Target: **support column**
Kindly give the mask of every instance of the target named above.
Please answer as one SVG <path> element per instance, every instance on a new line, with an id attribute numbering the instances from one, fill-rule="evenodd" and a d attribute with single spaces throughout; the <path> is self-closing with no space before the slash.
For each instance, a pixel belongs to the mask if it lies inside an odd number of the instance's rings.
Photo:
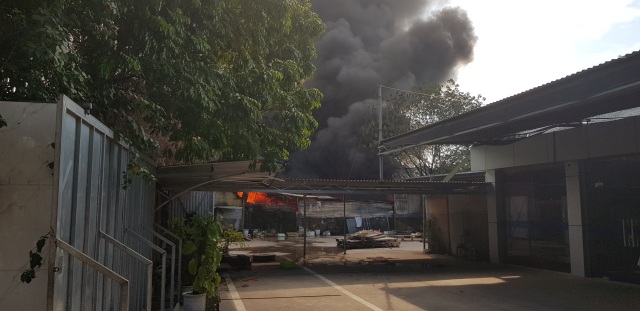
<path id="1" fill-rule="evenodd" d="M 568 228 L 571 272 L 572 275 L 585 277 L 585 262 L 582 217 L 582 212 L 579 162 L 565 162 L 565 172 L 567 203 Z"/>
<path id="2" fill-rule="evenodd" d="M 423 253 L 427 253 L 428 252 L 427 241 L 427 213 L 426 196 L 424 195 L 420 195 L 421 206 L 422 210 L 423 223 L 422 236 L 423 249 Z"/>
<path id="3" fill-rule="evenodd" d="M 496 193 L 496 170 L 486 170 L 485 175 L 485 181 L 492 184 L 489 192 L 487 196 L 488 231 L 489 257 L 491 263 L 502 263 L 503 259 L 502 252 L 500 248 L 501 240 L 500 232 L 503 230 L 499 227 L 502 225 L 500 220 L 504 219 L 504 216 L 498 203 L 498 197 Z"/>
<path id="4" fill-rule="evenodd" d="M 303 262 L 307 263 L 306 262 L 307 236 L 307 226 L 308 224 L 306 214 L 307 205 L 306 204 L 306 193 L 303 197 L 303 215 L 304 219 L 303 226 L 304 230 L 303 237 Z"/>

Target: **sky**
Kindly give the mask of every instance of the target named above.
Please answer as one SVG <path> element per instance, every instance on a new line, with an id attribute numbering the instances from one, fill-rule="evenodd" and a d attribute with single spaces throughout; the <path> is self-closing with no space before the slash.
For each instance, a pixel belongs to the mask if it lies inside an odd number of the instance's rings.
<path id="1" fill-rule="evenodd" d="M 313 9 L 327 25 L 326 33 L 315 44 L 318 54 L 315 76 L 305 84 L 317 88 L 323 93 L 322 107 L 313 113 L 320 125 L 309 148 L 290 157 L 289 177 L 363 179 L 377 178 L 377 153 L 361 146 L 362 127 L 375 116 L 378 84 L 385 86 L 385 99 L 394 96 L 394 89 L 410 89 L 417 84 L 443 81 L 452 77 L 458 82 L 460 90 L 485 97 L 487 105 L 640 49 L 640 0 L 580 0 L 541 0 L 535 1 L 503 0 L 312 0 Z M 393 166 L 387 165 L 390 170 L 386 174 L 390 176 Z"/>
<path id="2" fill-rule="evenodd" d="M 449 0 L 448 6 L 458 6 L 465 10 L 473 24 L 478 40 L 475 47 L 473 62 L 460 68 L 456 79 L 461 89 L 474 95 L 481 94 L 486 98 L 485 105 L 517 94 L 640 49 L 640 0 L 549 0 L 527 1 L 501 0 Z"/>

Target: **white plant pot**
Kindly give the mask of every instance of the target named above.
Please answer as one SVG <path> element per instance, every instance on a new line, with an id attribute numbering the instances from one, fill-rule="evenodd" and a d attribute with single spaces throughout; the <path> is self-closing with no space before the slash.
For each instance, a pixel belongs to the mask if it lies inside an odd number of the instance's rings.
<path id="1" fill-rule="evenodd" d="M 182 306 L 183 303 L 183 295 L 186 293 L 191 293 L 192 291 L 192 286 L 190 285 L 182 285 L 180 288 L 180 294 L 181 292 L 180 298 L 180 302 Z"/>
<path id="2" fill-rule="evenodd" d="M 185 293 L 186 292 L 191 293 L 193 289 L 193 286 L 191 285 L 183 285 L 180 287 L 181 293 Z"/>
<path id="3" fill-rule="evenodd" d="M 199 294 L 195 295 L 190 292 L 185 292 L 181 295 L 183 295 L 183 311 L 204 311 L 206 304 L 206 294 Z"/>

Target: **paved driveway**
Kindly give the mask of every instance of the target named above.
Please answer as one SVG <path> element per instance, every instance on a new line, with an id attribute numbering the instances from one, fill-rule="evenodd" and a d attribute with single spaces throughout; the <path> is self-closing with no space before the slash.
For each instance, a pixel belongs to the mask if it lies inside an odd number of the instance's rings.
<path id="1" fill-rule="evenodd" d="M 595 279 L 574 277 L 569 274 L 516 266 L 493 265 L 488 263 L 461 261 L 454 258 L 430 256 L 414 252 L 416 256 L 425 256 L 421 261 L 385 260 L 364 260 L 312 263 L 291 270 L 281 269 L 277 263 L 255 264 L 251 270 L 231 270 L 224 276 L 227 282 L 222 288 L 223 301 L 220 310 L 254 311 L 263 310 L 303 310 L 308 311 L 347 310 L 351 311 L 366 310 L 640 310 L 640 286 Z M 378 258 L 395 256 L 386 253 L 393 250 L 378 250 Z M 293 254 L 284 250 L 277 258 L 278 262 Z M 353 257 L 359 252 L 348 251 Z"/>

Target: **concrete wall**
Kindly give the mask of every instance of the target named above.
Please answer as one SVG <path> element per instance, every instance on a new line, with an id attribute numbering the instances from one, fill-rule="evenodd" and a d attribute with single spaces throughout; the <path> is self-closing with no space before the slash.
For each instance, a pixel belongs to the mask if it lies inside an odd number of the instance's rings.
<path id="1" fill-rule="evenodd" d="M 445 195 L 441 196 L 427 196 L 427 216 L 431 223 L 430 249 L 436 252 L 448 253 L 455 255 L 458 244 L 462 243 L 467 247 L 473 247 L 476 251 L 476 257 L 481 258 L 488 258 L 489 249 L 486 196 L 482 195 Z"/>
<path id="2" fill-rule="evenodd" d="M 509 145 L 497 146 L 479 146 L 471 148 L 471 170 L 475 171 L 532 165 L 536 164 L 553 163 L 608 156 L 612 156 L 636 153 L 640 153 L 640 117 L 632 117 L 612 122 L 591 123 L 581 127 L 532 137 Z"/>
<path id="3" fill-rule="evenodd" d="M 475 251 L 475 256 L 478 258 L 488 259 L 489 241 L 488 243 L 487 203 L 486 196 L 482 195 L 450 195 L 448 199 L 450 220 L 449 224 L 450 232 L 451 246 L 453 253 L 457 255 L 456 250 L 457 246 L 461 243 L 468 248 L 472 247 Z"/>
<path id="4" fill-rule="evenodd" d="M 430 250 L 437 253 L 451 253 L 451 238 L 450 234 L 448 200 L 447 196 L 427 196 L 426 200 L 427 212 L 427 218 L 430 222 L 430 234 L 429 238 L 430 244 Z"/>
<path id="5" fill-rule="evenodd" d="M 49 242 L 43 252 L 45 259 L 43 268 L 36 271 L 38 277 L 29 284 L 20 282 L 20 274 L 28 267 L 30 250 L 35 247 L 35 242 L 50 230 L 52 200 L 53 170 L 47 166 L 54 161 L 54 150 L 50 144 L 55 141 L 56 104 L 16 103 L 0 102 L 0 113 L 9 125 L 0 129 L 0 253 L 0 310 L 46 310 L 46 303 L 48 278 L 46 268 L 48 264 L 47 258 Z"/>

